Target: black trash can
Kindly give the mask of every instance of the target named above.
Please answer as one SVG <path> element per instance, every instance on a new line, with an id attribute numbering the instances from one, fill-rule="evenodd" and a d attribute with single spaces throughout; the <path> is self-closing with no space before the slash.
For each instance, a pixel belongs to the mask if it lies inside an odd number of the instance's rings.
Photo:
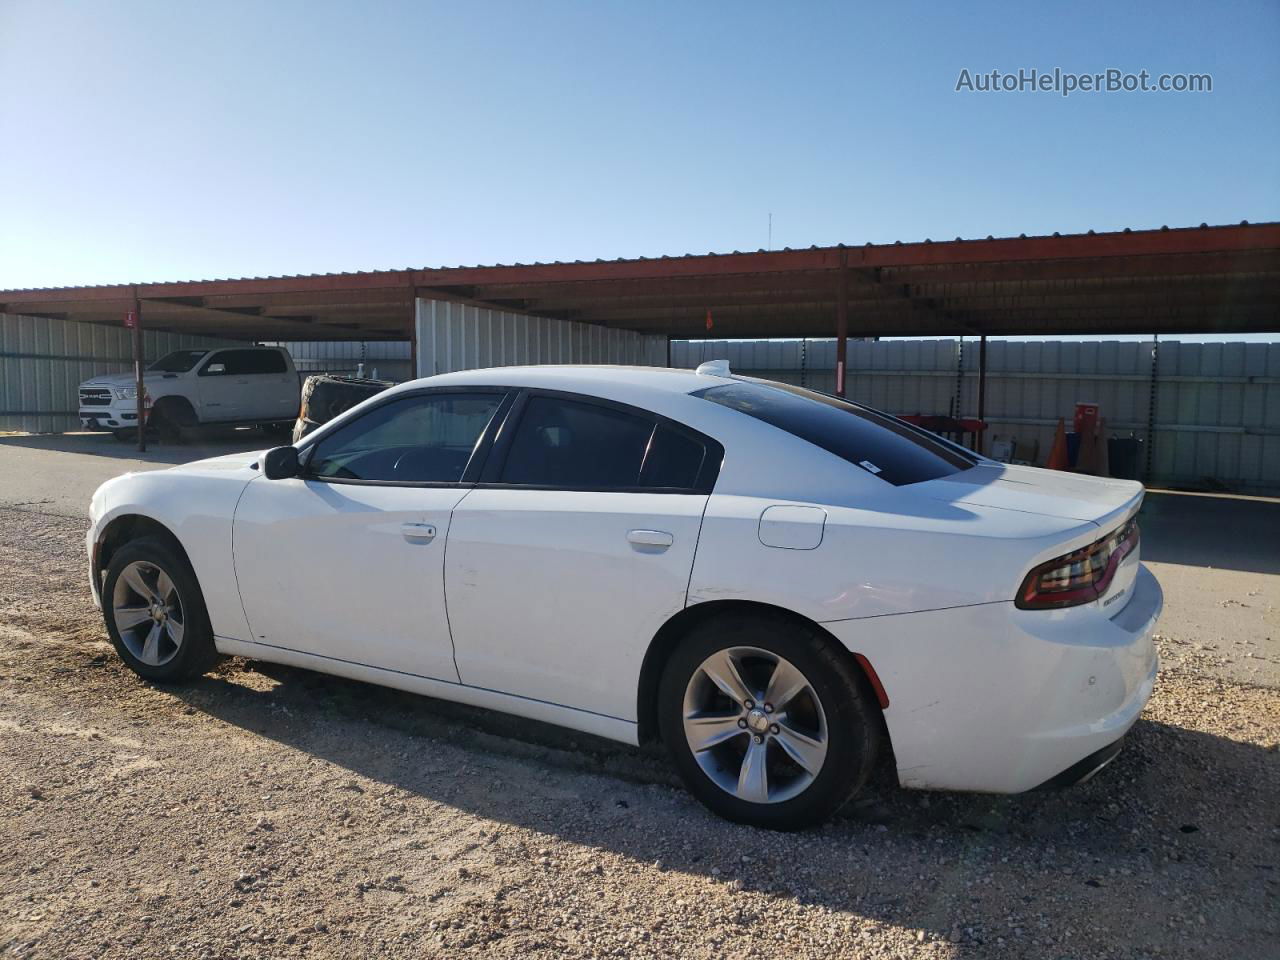
<path id="1" fill-rule="evenodd" d="M 1113 437 L 1108 440 L 1108 452 L 1110 475 L 1117 478 L 1135 480 L 1139 479 L 1142 460 L 1142 439 L 1132 437 Z"/>

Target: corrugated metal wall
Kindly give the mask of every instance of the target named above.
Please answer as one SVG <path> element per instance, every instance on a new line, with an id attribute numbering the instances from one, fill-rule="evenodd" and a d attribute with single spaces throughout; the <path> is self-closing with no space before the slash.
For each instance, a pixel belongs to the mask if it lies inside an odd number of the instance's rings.
<path id="1" fill-rule="evenodd" d="M 133 370 L 131 332 L 122 327 L 77 323 L 54 319 L 0 314 L 0 431 L 53 432 L 79 429 L 77 385 L 97 375 Z M 174 350 L 217 346 L 232 342 L 143 330 L 144 351 L 148 362 Z"/>
<path id="2" fill-rule="evenodd" d="M 497 311 L 454 302 L 418 298 L 416 328 L 418 341 L 417 364 L 419 377 L 459 370 L 520 364 L 601 363 L 659 366 L 666 364 L 667 338 L 575 322 Z"/>
<path id="3" fill-rule="evenodd" d="M 282 342 L 277 345 L 287 348 L 294 359 L 296 367 L 304 376 L 313 373 L 328 373 L 336 375 L 354 376 L 363 362 L 365 376 L 400 382 L 413 378 L 410 341 L 398 341 L 344 341 Z"/>
<path id="4" fill-rule="evenodd" d="M 1038 462 L 1046 459 L 1059 417 L 1066 419 L 1069 427 L 1076 402 L 1098 402 L 1111 436 L 1134 436 L 1144 441 L 1143 464 L 1150 484 L 1194 488 L 1224 488 L 1245 492 L 1280 493 L 1280 343 L 1215 343 L 1091 341 L 989 341 L 986 415 L 992 438 L 1011 437 L 1038 442 Z M 977 340 L 850 342 L 848 356 L 848 396 L 895 414 L 951 414 L 977 416 Z M 672 341 L 672 365 L 692 368 L 704 360 L 727 358 L 734 370 L 830 392 L 834 389 L 835 341 Z"/>

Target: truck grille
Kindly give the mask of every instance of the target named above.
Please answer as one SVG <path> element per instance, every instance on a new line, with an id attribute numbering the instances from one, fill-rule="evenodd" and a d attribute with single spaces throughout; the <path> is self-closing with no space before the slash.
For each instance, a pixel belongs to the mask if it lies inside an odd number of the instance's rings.
<path id="1" fill-rule="evenodd" d="M 108 389 L 80 389 L 79 394 L 79 401 L 81 406 L 109 406 L 111 402 L 111 391 Z"/>

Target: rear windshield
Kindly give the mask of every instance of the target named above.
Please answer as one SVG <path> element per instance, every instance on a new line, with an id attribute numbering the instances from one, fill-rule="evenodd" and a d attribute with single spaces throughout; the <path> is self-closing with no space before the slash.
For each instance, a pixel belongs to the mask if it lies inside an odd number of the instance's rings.
<path id="1" fill-rule="evenodd" d="M 148 368 L 150 371 L 170 373 L 184 373 L 190 371 L 195 365 L 209 351 L 199 350 L 180 350 L 171 353 L 156 361 Z"/>
<path id="2" fill-rule="evenodd" d="M 831 396 L 786 384 L 743 379 L 733 384 L 709 388 L 694 394 L 765 422 L 816 445 L 894 485 L 904 485 L 948 476 L 971 467 L 978 461 L 958 447 L 920 429 L 881 412 Z"/>

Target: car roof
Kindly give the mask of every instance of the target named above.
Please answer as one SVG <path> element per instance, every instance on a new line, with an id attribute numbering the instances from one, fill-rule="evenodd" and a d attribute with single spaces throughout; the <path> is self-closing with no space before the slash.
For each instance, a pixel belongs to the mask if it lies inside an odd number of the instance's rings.
<path id="1" fill-rule="evenodd" d="M 498 367 L 447 373 L 404 383 L 399 389 L 428 386 L 483 385 L 518 387 L 534 387 L 571 392 L 590 392 L 604 386 L 629 388 L 629 392 L 648 391 L 664 394 L 690 394 L 708 387 L 732 383 L 732 379 L 715 375 L 699 374 L 692 370 L 658 367 L 603 365 L 541 365 Z"/>

